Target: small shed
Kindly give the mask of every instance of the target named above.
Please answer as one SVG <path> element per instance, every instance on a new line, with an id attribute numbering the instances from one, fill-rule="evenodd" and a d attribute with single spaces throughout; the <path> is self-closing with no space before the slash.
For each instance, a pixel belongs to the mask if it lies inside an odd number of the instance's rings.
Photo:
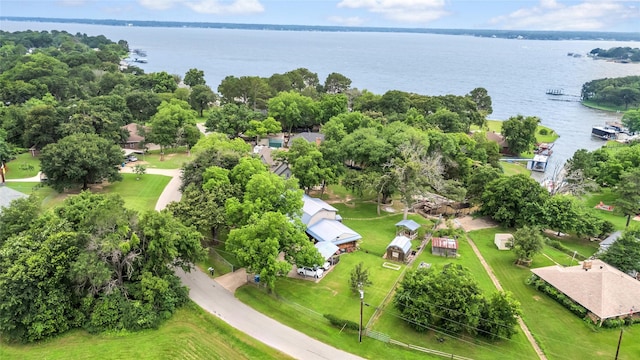
<path id="1" fill-rule="evenodd" d="M 494 244 L 497 246 L 498 250 L 509 250 L 511 241 L 512 241 L 513 235 L 508 233 L 496 233 L 494 239 Z"/>
<path id="2" fill-rule="evenodd" d="M 403 220 L 395 224 L 396 228 L 396 236 L 404 236 L 410 239 L 415 239 L 418 233 L 418 229 L 420 228 L 420 224 L 412 220 Z"/>
<path id="3" fill-rule="evenodd" d="M 411 241 L 408 237 L 400 235 L 395 237 L 388 246 L 386 252 L 386 258 L 390 260 L 402 262 L 406 261 L 411 251 Z"/>
<path id="4" fill-rule="evenodd" d="M 444 238 L 432 238 L 432 254 L 441 256 L 450 257 L 456 257 L 458 249 L 458 243 L 456 239 Z"/>

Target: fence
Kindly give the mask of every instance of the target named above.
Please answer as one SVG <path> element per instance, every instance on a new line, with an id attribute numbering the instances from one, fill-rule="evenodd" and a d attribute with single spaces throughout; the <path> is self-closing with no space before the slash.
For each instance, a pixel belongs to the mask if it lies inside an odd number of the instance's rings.
<path id="1" fill-rule="evenodd" d="M 210 249 L 209 254 L 210 259 L 213 263 L 215 268 L 222 274 L 231 273 L 229 272 L 234 272 L 235 269 L 233 264 L 228 261 L 214 249 Z"/>
<path id="2" fill-rule="evenodd" d="M 371 338 L 384 342 L 422 352 L 443 357 L 445 358 L 457 360 L 473 360 L 473 359 L 457 355 L 450 353 L 443 352 L 438 350 L 426 348 L 410 344 L 407 344 L 390 338 L 390 336 L 386 334 L 379 332 L 370 330 L 366 330 L 365 335 Z"/>

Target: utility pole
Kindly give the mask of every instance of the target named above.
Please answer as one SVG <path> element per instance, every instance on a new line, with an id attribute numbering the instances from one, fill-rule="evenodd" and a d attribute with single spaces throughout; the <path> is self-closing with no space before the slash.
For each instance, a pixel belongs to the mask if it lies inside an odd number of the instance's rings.
<path id="1" fill-rule="evenodd" d="M 359 333 L 359 341 L 361 344 L 362 340 L 362 335 L 363 319 L 363 315 L 364 295 L 364 291 L 362 287 L 362 283 L 359 283 L 358 285 L 360 296 L 360 314 Z"/>
<path id="2" fill-rule="evenodd" d="M 615 359 L 616 360 L 618 360 L 619 350 L 620 350 L 621 342 L 623 334 L 623 329 L 621 326 L 620 332 L 619 339 L 616 352 Z"/>

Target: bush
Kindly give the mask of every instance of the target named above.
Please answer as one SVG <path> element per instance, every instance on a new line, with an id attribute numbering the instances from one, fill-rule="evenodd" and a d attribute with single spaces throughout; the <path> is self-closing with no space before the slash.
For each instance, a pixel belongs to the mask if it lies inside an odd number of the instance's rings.
<path id="1" fill-rule="evenodd" d="M 561 251 L 566 254 L 573 257 L 574 255 L 574 250 L 572 250 L 564 246 L 560 241 L 547 238 L 545 241 L 546 244 L 556 249 Z M 575 258 L 578 260 L 583 260 L 587 259 L 586 257 L 575 252 Z"/>
<path id="2" fill-rule="evenodd" d="M 542 135 L 548 135 L 549 133 L 548 129 L 544 128 L 542 128 L 539 130 L 539 134 Z"/>
<path id="3" fill-rule="evenodd" d="M 331 324 L 332 325 L 338 328 L 359 331 L 360 329 L 359 324 L 355 322 L 348 320 L 341 319 L 334 315 L 330 314 L 324 314 L 324 317 L 328 319 Z"/>

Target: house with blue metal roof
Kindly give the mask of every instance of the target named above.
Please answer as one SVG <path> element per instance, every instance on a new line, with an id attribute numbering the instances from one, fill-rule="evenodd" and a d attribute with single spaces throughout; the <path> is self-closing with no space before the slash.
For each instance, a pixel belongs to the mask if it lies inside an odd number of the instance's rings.
<path id="1" fill-rule="evenodd" d="M 363 238 L 362 236 L 341 222 L 341 218 L 337 213 L 338 210 L 321 199 L 311 197 L 305 194 L 303 196 L 303 212 L 301 220 L 307 226 L 306 233 L 317 242 L 329 242 L 337 246 L 341 249 L 348 250 L 356 247 L 357 241 Z"/>
<path id="2" fill-rule="evenodd" d="M 411 246 L 412 248 L 411 240 L 407 236 L 399 235 L 394 238 L 388 246 L 386 252 L 386 258 L 390 260 L 396 261 L 403 262 L 407 261 L 411 252 Z"/>
<path id="3" fill-rule="evenodd" d="M 403 220 L 395 224 L 396 228 L 396 235 L 401 236 L 405 236 L 411 239 L 416 239 L 418 232 L 419 227 L 420 229 L 420 224 L 419 224 L 413 220 Z"/>

